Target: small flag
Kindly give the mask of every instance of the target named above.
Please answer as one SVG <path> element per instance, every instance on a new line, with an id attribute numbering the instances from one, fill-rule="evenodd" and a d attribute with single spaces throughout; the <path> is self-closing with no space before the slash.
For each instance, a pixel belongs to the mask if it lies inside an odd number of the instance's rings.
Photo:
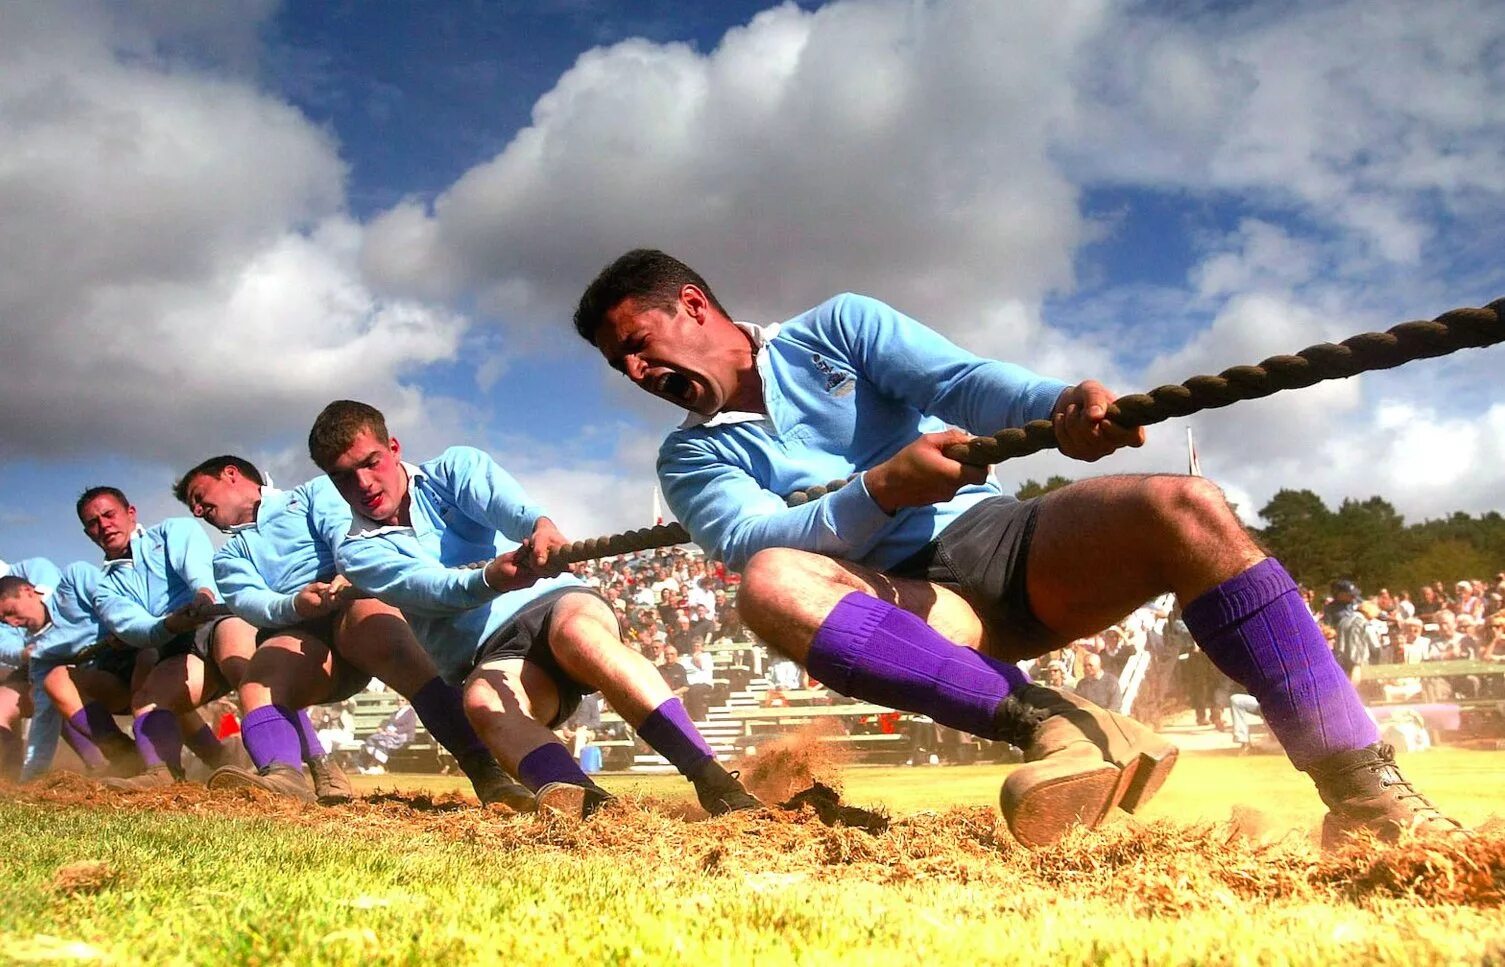
<path id="1" fill-rule="evenodd" d="M 1188 473 L 1193 476 L 1201 477 L 1203 474 L 1200 465 L 1199 457 L 1194 442 L 1192 429 L 1188 425 L 1187 430 L 1188 464 L 1189 468 Z"/>
<path id="2" fill-rule="evenodd" d="M 661 525 L 665 523 L 662 506 L 662 500 L 659 488 L 656 484 L 653 488 L 652 499 L 652 515 L 655 525 Z"/>

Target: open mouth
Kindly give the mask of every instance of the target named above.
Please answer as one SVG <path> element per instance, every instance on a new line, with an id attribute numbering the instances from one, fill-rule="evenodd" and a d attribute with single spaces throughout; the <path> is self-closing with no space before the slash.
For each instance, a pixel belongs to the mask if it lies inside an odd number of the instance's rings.
<path id="1" fill-rule="evenodd" d="M 667 397 L 682 403 L 687 401 L 691 387 L 691 380 L 680 374 L 672 371 L 665 374 L 658 379 L 656 389 L 659 395 Z"/>

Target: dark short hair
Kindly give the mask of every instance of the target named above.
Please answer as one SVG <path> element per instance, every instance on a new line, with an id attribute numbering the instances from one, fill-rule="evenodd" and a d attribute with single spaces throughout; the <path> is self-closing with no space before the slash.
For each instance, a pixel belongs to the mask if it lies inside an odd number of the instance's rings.
<path id="1" fill-rule="evenodd" d="M 34 587 L 30 581 L 17 575 L 7 575 L 0 578 L 0 601 L 18 596 L 24 587 Z"/>
<path id="2" fill-rule="evenodd" d="M 76 514 L 82 521 L 82 511 L 88 503 L 101 496 L 110 496 L 120 503 L 123 508 L 129 508 L 131 505 L 125 494 L 118 488 L 106 485 L 100 485 L 87 488 L 79 497 L 76 502 Z"/>
<path id="3" fill-rule="evenodd" d="M 670 310 L 677 304 L 682 287 L 688 283 L 699 288 L 718 311 L 727 314 L 704 279 L 689 266 L 662 251 L 651 249 L 634 249 L 621 256 L 609 265 L 590 283 L 581 297 L 574 315 L 574 325 L 580 336 L 594 345 L 597 333 L 604 322 L 606 314 L 626 299 L 634 299 L 644 308 Z"/>
<path id="4" fill-rule="evenodd" d="M 258 469 L 247 460 L 233 455 L 222 455 L 207 459 L 187 472 L 174 484 L 172 491 L 175 498 L 180 502 L 187 504 L 187 490 L 191 481 L 198 476 L 218 477 L 228 467 L 234 467 L 243 475 L 259 485 L 264 484 L 264 479 Z"/>
<path id="5" fill-rule="evenodd" d="M 327 405 L 316 418 L 308 436 L 309 457 L 322 470 L 327 470 L 350 446 L 363 430 L 369 430 L 379 443 L 389 442 L 389 436 L 383 414 L 373 406 L 353 400 L 336 400 Z"/>

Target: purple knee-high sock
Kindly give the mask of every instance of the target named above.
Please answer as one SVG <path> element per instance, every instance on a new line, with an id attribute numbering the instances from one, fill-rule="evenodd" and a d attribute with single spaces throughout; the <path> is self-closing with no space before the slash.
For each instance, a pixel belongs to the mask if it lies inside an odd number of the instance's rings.
<path id="1" fill-rule="evenodd" d="M 87 720 L 88 710 L 87 706 L 62 721 L 62 735 L 64 739 L 89 769 L 96 770 L 105 768 L 107 761 L 101 750 L 92 739 Z"/>
<path id="2" fill-rule="evenodd" d="M 149 768 L 164 765 L 176 776 L 182 773 L 182 753 L 183 741 L 180 727 L 173 713 L 165 709 L 156 708 L 136 716 L 133 725 L 136 745 L 142 756 L 144 764 Z"/>
<path id="3" fill-rule="evenodd" d="M 637 729 L 638 735 L 653 748 L 661 754 L 683 775 L 688 775 L 708 759 L 714 758 L 714 753 L 693 724 L 680 699 L 672 696 L 651 712 Z"/>
<path id="4" fill-rule="evenodd" d="M 1183 616 L 1189 630 L 1210 659 L 1228 676 L 1244 686 L 1259 703 L 1263 716 L 1296 768 L 1304 770 L 1326 756 L 1371 745 L 1379 740 L 1378 731 L 1337 662 L 1290 576 L 1275 559 L 1266 559 L 1186 604 Z"/>
<path id="5" fill-rule="evenodd" d="M 129 744 L 131 740 L 117 725 L 113 714 L 100 702 L 88 702 L 81 708 L 81 718 L 75 718 L 74 724 L 97 745 L 113 740 L 117 743 Z"/>
<path id="6" fill-rule="evenodd" d="M 300 738 L 293 712 L 286 707 L 274 704 L 254 709 L 245 715 L 241 727 L 242 741 L 248 755 L 259 770 L 276 763 L 301 770 L 303 759 Z"/>
<path id="7" fill-rule="evenodd" d="M 586 776 L 568 750 L 559 742 L 549 742 L 537 748 L 523 757 L 518 766 L 518 779 L 531 791 L 535 792 L 551 782 L 561 782 L 584 787 L 591 787 L 595 784 Z"/>
<path id="8" fill-rule="evenodd" d="M 222 757 L 223 749 L 221 742 L 209 725 L 203 724 L 187 740 L 187 747 L 204 762 L 213 764 L 218 762 Z"/>
<path id="9" fill-rule="evenodd" d="M 435 740 L 460 761 L 476 753 L 489 754 L 486 747 L 466 718 L 463 707 L 461 690 L 436 676 L 419 689 L 409 700 L 417 716 Z"/>
<path id="10" fill-rule="evenodd" d="M 302 760 L 306 761 L 326 755 L 327 751 L 321 741 L 313 724 L 306 711 L 300 709 L 293 716 L 293 721 L 296 728 L 301 749 Z"/>
<path id="11" fill-rule="evenodd" d="M 923 619 L 869 595 L 854 591 L 837 603 L 813 637 L 806 662 L 812 676 L 842 694 L 896 709 L 927 715 L 936 722 L 983 738 L 1004 739 L 993 719 L 1000 704 L 1010 693 L 1029 684 L 1028 676 L 1016 666 L 955 643 L 930 628 Z"/>

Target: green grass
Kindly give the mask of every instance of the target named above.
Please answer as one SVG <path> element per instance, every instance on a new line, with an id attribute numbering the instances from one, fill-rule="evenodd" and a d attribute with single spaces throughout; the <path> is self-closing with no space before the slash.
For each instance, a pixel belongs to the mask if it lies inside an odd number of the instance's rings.
<path id="1" fill-rule="evenodd" d="M 1446 906 L 1371 893 L 1340 902 L 1305 887 L 1266 897 L 1238 885 L 1263 869 L 1312 869 L 1305 842 L 1217 853 L 1217 838 L 1160 834 L 1143 851 L 1126 832 L 1034 854 L 992 842 L 986 819 L 904 827 L 874 841 L 864 833 L 767 821 L 690 824 L 649 813 L 628 815 L 619 843 L 610 829 L 581 830 L 524 817 L 420 813 L 393 806 L 330 811 L 222 809 L 203 796 L 185 796 L 169 809 L 143 809 L 123 799 L 92 805 L 0 798 L 0 839 L 6 902 L 0 906 L 0 963 L 87 959 L 124 963 L 759 963 L 1331 963 L 1478 963 L 1487 950 L 1505 951 L 1505 919 L 1497 907 Z M 1314 827 L 1322 813 L 1308 782 L 1279 759 L 1188 756 L 1149 813 L 1181 821 L 1226 819 L 1235 806 L 1253 806 L 1276 826 Z M 847 770 L 846 799 L 904 816 L 923 810 L 992 804 L 1003 770 L 993 767 Z M 1464 820 L 1479 823 L 1505 798 L 1505 755 L 1439 750 L 1408 758 L 1404 765 L 1422 787 Z M 58 868 L 85 859 L 105 862 L 115 878 L 97 892 L 64 893 L 52 888 Z M 674 799 L 687 797 L 687 786 L 673 777 L 607 777 L 604 783 L 620 792 Z M 362 784 L 459 788 L 454 780 L 397 776 Z M 926 837 L 945 834 L 954 854 L 932 850 Z M 1197 849 L 1180 855 L 1177 836 Z"/>

